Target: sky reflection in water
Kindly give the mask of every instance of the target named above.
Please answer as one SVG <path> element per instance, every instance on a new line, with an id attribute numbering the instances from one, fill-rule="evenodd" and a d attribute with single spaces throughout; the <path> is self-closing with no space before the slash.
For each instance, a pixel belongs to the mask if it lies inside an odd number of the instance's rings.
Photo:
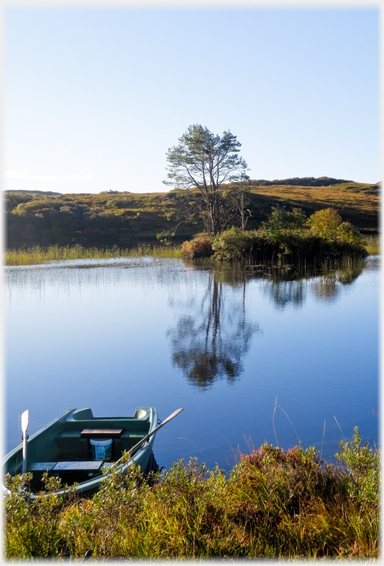
<path id="1" fill-rule="evenodd" d="M 205 265 L 188 264 L 178 260 L 145 259 L 74 262 L 70 264 L 6 268 L 6 451 L 20 442 L 20 415 L 26 408 L 30 410 L 30 435 L 70 407 L 91 407 L 95 415 L 132 415 L 136 406 L 156 406 L 162 419 L 181 406 L 185 411 L 157 435 L 154 454 L 160 466 L 169 466 L 176 459 L 196 456 L 210 466 L 231 467 L 239 457 L 238 453 L 266 441 L 287 448 L 302 441 L 304 447 L 314 444 L 329 461 L 343 435 L 350 438 L 354 426 L 359 426 L 363 439 L 377 442 L 378 418 L 373 409 L 378 409 L 378 296 L 379 274 L 378 258 L 368 258 L 363 267 L 334 272 L 326 276 L 288 281 L 263 276 L 257 269 L 236 270 L 222 264 L 213 271 Z"/>

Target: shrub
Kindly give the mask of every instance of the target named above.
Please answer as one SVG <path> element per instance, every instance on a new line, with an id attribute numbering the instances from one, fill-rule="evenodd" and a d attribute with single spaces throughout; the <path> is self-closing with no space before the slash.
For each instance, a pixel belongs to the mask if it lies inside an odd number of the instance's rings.
<path id="1" fill-rule="evenodd" d="M 47 472 L 43 476 L 45 487 L 45 492 L 50 494 L 48 496 L 42 495 L 30 503 L 27 493 L 23 493 L 22 487 L 25 479 L 27 490 L 33 475 L 29 472 L 24 476 L 18 475 L 12 478 L 8 473 L 5 478 L 5 485 L 11 492 L 5 499 L 5 551 L 7 556 L 16 558 L 43 557 L 54 557 L 59 555 L 64 544 L 60 532 L 60 515 L 66 506 L 70 506 L 77 498 L 72 487 L 67 489 L 67 499 L 55 492 L 62 487 L 60 478 L 48 477 Z"/>
<path id="2" fill-rule="evenodd" d="M 282 208 L 273 208 L 268 221 L 262 223 L 261 233 L 266 242 L 273 245 L 274 251 L 279 254 L 285 255 L 289 255 L 295 252 L 299 252 L 308 246 L 308 230 L 306 230 L 306 218 L 300 209 L 292 209 L 292 211 L 287 211 Z"/>
<path id="3" fill-rule="evenodd" d="M 237 227 L 233 227 L 221 234 L 216 235 L 212 245 L 213 250 L 215 250 L 215 259 L 224 260 L 243 259 L 245 255 L 249 254 L 251 248 L 255 241 L 255 234 L 251 231 L 246 232 Z"/>
<path id="4" fill-rule="evenodd" d="M 14 213 L 21 216 L 28 215 L 34 215 L 36 212 L 47 208 L 47 202 L 44 200 L 34 200 L 30 202 L 23 202 L 19 204 L 14 211 Z"/>
<path id="5" fill-rule="evenodd" d="M 305 228 L 306 220 L 304 215 L 300 209 L 292 209 L 292 212 L 287 211 L 282 208 L 273 207 L 271 214 L 267 222 L 262 223 L 263 232 L 273 235 L 285 231 L 294 232 L 301 231 Z"/>
<path id="6" fill-rule="evenodd" d="M 268 510 L 275 515 L 274 520 L 279 522 L 282 518 L 278 510 L 283 509 L 290 517 L 300 512 L 301 503 L 321 498 L 323 502 L 332 500 L 338 492 L 342 477 L 332 465 L 322 464 L 318 456 L 318 451 L 311 447 L 306 450 L 296 446 L 286 451 L 278 447 L 274 447 L 266 442 L 260 449 L 242 457 L 242 461 L 233 472 L 232 480 L 244 485 L 252 485 L 253 489 L 259 500 L 260 509 Z"/>
<path id="7" fill-rule="evenodd" d="M 379 455 L 377 450 L 370 450 L 367 444 L 362 445 L 356 428 L 351 443 L 341 443 L 339 459 L 347 468 L 334 467 L 319 460 L 318 451 L 311 447 L 305 450 L 299 445 L 287 451 L 267 444 L 247 455 L 242 456 L 240 463 L 228 475 L 217 467 L 211 472 L 194 458 L 174 463 L 173 467 L 143 481 L 139 468 L 132 467 L 125 476 L 113 465 L 98 492 L 90 499 L 79 499 L 69 487 L 67 497 L 60 497 L 53 492 L 60 486 L 56 478 L 46 478 L 46 490 L 51 492 L 48 497 L 38 497 L 32 502 L 19 491 L 25 481 L 31 480 L 31 475 L 4 478 L 6 485 L 12 492 L 5 500 L 5 554 L 7 559 L 36 557 L 81 558 L 92 549 L 94 559 L 119 558 L 190 558 L 244 557 L 255 558 L 294 558 L 334 557 L 379 558 Z"/>
<path id="8" fill-rule="evenodd" d="M 199 234 L 192 239 L 192 240 L 184 242 L 181 249 L 181 256 L 186 259 L 192 259 L 209 257 L 214 254 L 212 247 L 213 239 L 204 234 Z"/>
<path id="9" fill-rule="evenodd" d="M 273 208 L 269 220 L 262 223 L 262 227 L 257 231 L 243 231 L 239 228 L 234 227 L 216 236 L 212 246 L 215 251 L 215 259 L 222 260 L 239 260 L 247 258 L 264 262 L 269 261 L 281 264 L 289 262 L 299 264 L 303 262 L 320 262 L 327 258 L 340 258 L 345 255 L 363 257 L 367 255 L 364 245 L 364 240 L 360 233 L 348 222 L 343 222 L 337 211 L 333 209 L 321 210 L 312 215 L 308 222 L 300 209 L 294 209 L 290 212 L 280 208 Z"/>
<path id="10" fill-rule="evenodd" d="M 307 223 L 313 235 L 329 241 L 335 241 L 337 238 L 337 231 L 342 222 L 342 218 L 336 210 L 332 208 L 317 211 L 308 219 Z"/>
<path id="11" fill-rule="evenodd" d="M 364 237 L 348 222 L 342 222 L 337 229 L 337 239 L 342 242 L 352 245 L 357 246 L 364 246 L 365 242 Z"/>
<path id="12" fill-rule="evenodd" d="M 340 441 L 340 452 L 336 454 L 336 458 L 346 467 L 348 473 L 347 486 L 349 495 L 362 504 L 379 504 L 380 482 L 380 455 L 378 450 L 369 448 L 368 441 L 361 445 L 361 438 L 357 426 L 354 429 L 354 436 L 350 442 Z"/>

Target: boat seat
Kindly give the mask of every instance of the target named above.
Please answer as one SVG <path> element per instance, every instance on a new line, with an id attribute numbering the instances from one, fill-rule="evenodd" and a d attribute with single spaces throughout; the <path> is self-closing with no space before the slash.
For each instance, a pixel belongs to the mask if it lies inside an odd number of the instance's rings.
<path id="1" fill-rule="evenodd" d="M 106 463 L 101 460 L 89 460 L 85 461 L 76 461 L 42 462 L 37 462 L 33 463 L 28 466 L 28 471 L 35 472 L 40 472 L 50 471 L 55 472 L 88 471 L 92 472 L 97 471 Z"/>
<path id="2" fill-rule="evenodd" d="M 58 462 L 36 462 L 27 466 L 27 470 L 31 472 L 40 472 L 51 471 L 53 468 L 57 463 Z"/>
<path id="3" fill-rule="evenodd" d="M 101 460 L 89 460 L 87 461 L 65 461 L 57 462 L 56 464 L 52 469 L 53 472 L 72 472 L 81 471 L 94 472 L 99 470 L 102 466 L 104 462 Z"/>
<path id="4" fill-rule="evenodd" d="M 120 438 L 123 432 L 124 432 L 124 428 L 96 429 L 85 428 L 81 431 L 80 436 L 82 438 L 92 438 L 107 439 Z"/>

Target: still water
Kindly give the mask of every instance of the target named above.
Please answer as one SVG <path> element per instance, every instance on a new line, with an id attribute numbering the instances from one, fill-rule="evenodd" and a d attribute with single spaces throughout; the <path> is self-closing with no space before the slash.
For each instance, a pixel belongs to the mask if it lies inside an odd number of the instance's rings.
<path id="1" fill-rule="evenodd" d="M 20 442 L 20 415 L 27 408 L 30 413 L 30 435 L 71 407 L 91 407 L 95 416 L 120 416 L 133 414 L 136 406 L 156 406 L 162 420 L 180 406 L 185 410 L 158 433 L 155 442 L 155 456 L 159 466 L 169 467 L 175 460 L 195 456 L 212 468 L 217 464 L 227 470 L 239 460 L 239 454 L 266 441 L 286 449 L 302 442 L 303 447 L 315 446 L 328 461 L 332 461 L 340 439 L 352 437 L 354 426 L 358 426 L 363 439 L 378 443 L 378 331 L 379 257 L 370 257 L 358 268 L 290 281 L 266 276 L 254 269 L 238 270 L 222 265 L 214 269 L 206 265 L 186 264 L 182 260 L 154 258 L 76 261 L 43 266 L 11 267 L 5 269 L 6 393 L 6 433 L 4 445 L 7 451 Z"/>

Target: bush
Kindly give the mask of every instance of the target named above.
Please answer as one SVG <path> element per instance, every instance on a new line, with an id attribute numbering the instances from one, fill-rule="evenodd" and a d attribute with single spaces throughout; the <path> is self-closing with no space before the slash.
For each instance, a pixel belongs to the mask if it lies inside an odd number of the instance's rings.
<path id="1" fill-rule="evenodd" d="M 379 558 L 379 453 L 362 444 L 356 428 L 351 443 L 341 443 L 339 459 L 347 469 L 338 468 L 319 460 L 318 451 L 311 447 L 304 451 L 299 445 L 287 451 L 267 444 L 247 455 L 242 455 L 240 463 L 228 475 L 217 467 L 212 472 L 192 457 L 188 462 L 178 461 L 170 468 L 143 481 L 139 468 L 132 467 L 126 477 L 114 466 L 98 493 L 91 499 L 81 499 L 69 489 L 67 498 L 57 496 L 54 492 L 59 486 L 57 478 L 46 479 L 46 489 L 51 492 L 48 497 L 37 497 L 32 504 L 19 490 L 25 480 L 20 476 L 4 478 L 6 485 L 12 492 L 5 500 L 5 554 L 7 559 L 39 557 L 80 558 L 92 549 L 94 559 L 119 558 L 201 558 L 233 557 L 266 558 L 295 558 L 336 557 Z"/>
<path id="2" fill-rule="evenodd" d="M 317 211 L 308 219 L 307 224 L 313 235 L 329 241 L 336 241 L 338 233 L 337 235 L 338 228 L 342 222 L 342 218 L 335 209 L 330 208 Z"/>
<path id="3" fill-rule="evenodd" d="M 364 237 L 348 222 L 342 222 L 337 229 L 337 239 L 341 242 L 349 244 L 355 246 L 364 246 L 365 242 Z"/>
<path id="4" fill-rule="evenodd" d="M 355 427 L 353 439 L 348 443 L 343 441 L 340 442 L 340 452 L 336 454 L 336 458 L 346 467 L 348 473 L 347 486 L 349 495 L 362 504 L 375 504 L 377 507 L 379 503 L 380 483 L 380 455 L 378 450 L 369 448 L 368 441 L 361 445 L 361 438 L 357 427 Z"/>
<path id="5" fill-rule="evenodd" d="M 271 214 L 267 222 L 263 222 L 262 225 L 263 232 L 272 235 L 284 231 L 293 232 L 305 230 L 306 220 L 304 215 L 300 209 L 292 209 L 292 212 L 286 211 L 282 208 L 273 207 Z"/>
<path id="6" fill-rule="evenodd" d="M 279 510 L 283 510 L 288 516 L 293 517 L 299 513 L 303 504 L 321 498 L 323 502 L 332 501 L 338 492 L 342 478 L 341 474 L 330 465 L 326 464 L 322 465 L 318 456 L 318 451 L 311 447 L 305 450 L 297 446 L 287 451 L 266 443 L 258 450 L 254 450 L 251 454 L 243 456 L 242 460 L 232 473 L 231 480 L 245 487 L 252 484 L 257 507 L 264 510 L 277 527 L 282 518 Z M 243 501 L 250 499 L 240 489 L 238 493 Z"/>
<path id="7" fill-rule="evenodd" d="M 54 557 L 59 556 L 64 545 L 59 527 L 62 512 L 77 499 L 73 493 L 73 489 L 69 488 L 67 501 L 55 492 L 62 487 L 60 478 L 48 477 L 47 473 L 43 475 L 45 491 L 49 496 L 43 495 L 30 502 L 27 494 L 22 492 L 25 478 L 27 490 L 33 475 L 29 472 L 24 476 L 18 475 L 12 478 L 8 473 L 5 478 L 5 484 L 11 493 L 5 497 L 5 552 L 7 557 L 20 558 L 27 558 L 35 556 L 44 557 Z"/>
<path id="8" fill-rule="evenodd" d="M 242 259 L 249 254 L 252 246 L 255 242 L 255 233 L 251 231 L 243 231 L 237 227 L 232 227 L 232 228 L 216 236 L 213 242 L 212 247 L 215 252 L 214 259 L 225 260 Z"/>
<path id="9" fill-rule="evenodd" d="M 333 209 L 321 210 L 312 215 L 307 222 L 301 209 L 294 209 L 290 212 L 280 208 L 273 208 L 269 220 L 262 223 L 262 227 L 256 231 L 243 231 L 239 228 L 234 227 L 216 236 L 211 247 L 215 250 L 215 259 L 222 260 L 239 260 L 250 258 L 255 261 L 270 262 L 277 265 L 290 264 L 317 263 L 330 258 L 340 258 L 344 256 L 363 257 L 367 255 L 364 245 L 364 240 L 360 233 L 348 222 L 343 222 L 337 211 Z"/>
<path id="10" fill-rule="evenodd" d="M 214 254 L 212 247 L 213 239 L 203 234 L 199 234 L 192 239 L 192 240 L 184 242 L 181 249 L 181 256 L 186 259 L 190 259 L 203 258 L 209 257 Z"/>

